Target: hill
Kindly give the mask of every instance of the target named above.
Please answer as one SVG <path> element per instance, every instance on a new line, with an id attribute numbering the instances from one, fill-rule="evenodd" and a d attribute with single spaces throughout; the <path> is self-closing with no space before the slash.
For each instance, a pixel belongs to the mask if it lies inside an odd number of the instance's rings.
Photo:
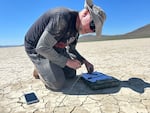
<path id="1" fill-rule="evenodd" d="M 23 44 L 21 45 L 4 45 L 0 46 L 0 48 L 7 48 L 12 47 L 16 47 L 25 46 Z"/>
<path id="2" fill-rule="evenodd" d="M 130 32 L 124 35 L 130 36 L 139 37 L 150 37 L 150 24 L 144 26 L 140 28 L 139 28 L 134 31 Z"/>
<path id="3" fill-rule="evenodd" d="M 101 38 L 97 38 L 96 36 L 91 34 L 87 35 L 84 35 L 79 38 L 79 42 L 93 41 L 97 41 L 110 40 L 115 40 L 126 39 L 141 38 L 150 38 L 150 24 L 146 25 L 135 30 L 131 32 L 121 35 L 102 35 Z"/>

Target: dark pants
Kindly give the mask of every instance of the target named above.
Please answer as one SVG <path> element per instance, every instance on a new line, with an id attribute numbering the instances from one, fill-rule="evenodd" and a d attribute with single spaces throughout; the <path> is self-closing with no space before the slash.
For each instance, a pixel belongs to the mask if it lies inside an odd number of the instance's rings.
<path id="1" fill-rule="evenodd" d="M 74 78 L 76 75 L 76 70 L 70 68 L 66 66 L 63 68 L 62 68 L 59 66 L 53 63 L 47 59 L 43 58 L 36 54 L 28 54 L 28 55 L 38 71 L 40 78 L 47 87 L 53 90 L 58 90 L 62 88 L 63 88 L 63 87 L 65 83 L 67 78 Z M 70 56 L 66 56 L 67 54 L 65 53 L 65 56 L 68 57 Z"/>

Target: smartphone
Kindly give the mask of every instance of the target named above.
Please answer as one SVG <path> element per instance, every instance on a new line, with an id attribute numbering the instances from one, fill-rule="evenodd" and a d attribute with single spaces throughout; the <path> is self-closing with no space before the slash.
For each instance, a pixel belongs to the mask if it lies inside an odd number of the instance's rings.
<path id="1" fill-rule="evenodd" d="M 25 99 L 28 105 L 34 103 L 39 102 L 39 100 L 33 91 L 32 93 L 30 93 L 24 94 Z"/>

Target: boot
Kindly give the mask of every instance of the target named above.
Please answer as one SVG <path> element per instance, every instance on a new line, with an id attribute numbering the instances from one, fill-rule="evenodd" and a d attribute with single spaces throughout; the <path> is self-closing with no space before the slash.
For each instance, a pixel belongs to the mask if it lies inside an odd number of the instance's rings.
<path id="1" fill-rule="evenodd" d="M 34 69 L 33 74 L 34 78 L 36 79 L 40 79 L 38 72 L 36 69 Z"/>

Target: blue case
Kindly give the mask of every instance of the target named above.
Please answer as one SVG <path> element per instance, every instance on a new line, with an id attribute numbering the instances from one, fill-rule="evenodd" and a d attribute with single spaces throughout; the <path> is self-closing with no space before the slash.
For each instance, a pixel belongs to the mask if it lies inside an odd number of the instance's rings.
<path id="1" fill-rule="evenodd" d="M 94 90 L 107 88 L 116 87 L 120 85 L 120 81 L 117 79 L 111 76 L 109 76 L 105 74 L 98 72 L 94 72 L 90 74 L 87 73 L 83 73 L 81 77 L 81 78 L 84 82 L 84 83 L 90 87 L 90 88 Z"/>

